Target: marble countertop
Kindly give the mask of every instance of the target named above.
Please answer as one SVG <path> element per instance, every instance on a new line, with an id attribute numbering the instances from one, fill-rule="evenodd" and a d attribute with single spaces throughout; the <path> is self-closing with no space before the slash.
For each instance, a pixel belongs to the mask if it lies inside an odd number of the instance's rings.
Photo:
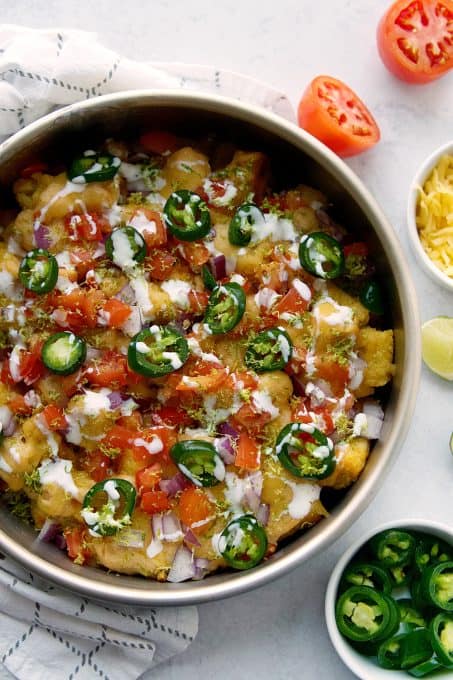
<path id="1" fill-rule="evenodd" d="M 59 26 L 97 31 L 103 43 L 134 59 L 192 62 L 229 68 L 266 81 L 287 93 L 295 106 L 306 84 L 316 75 L 326 73 L 343 79 L 361 95 L 381 125 L 382 141 L 371 151 L 348 162 L 375 196 L 397 231 L 414 277 L 423 321 L 437 314 L 453 315 L 452 297 L 431 282 L 414 261 L 406 233 L 405 204 L 411 178 L 426 154 L 453 137 L 453 74 L 425 87 L 410 87 L 393 79 L 381 64 L 375 46 L 375 26 L 387 4 L 387 0 L 326 0 L 316 3 L 311 0 L 282 0 L 278 3 L 267 0 L 172 2 L 168 0 L 128 0 L 127 4 L 116 0 L 45 0 L 17 0 L 13 3 L 2 2 L 2 21 L 38 27 Z M 447 446 L 453 423 L 450 419 L 453 386 L 430 374 L 424 367 L 415 414 L 398 461 L 368 509 L 359 517 L 351 529 L 327 550 L 282 579 L 249 594 L 224 601 L 200 606 L 200 633 L 187 652 L 146 676 L 166 680 L 205 678 L 278 679 L 294 678 L 350 680 L 354 676 L 342 664 L 328 640 L 323 613 L 324 592 L 331 568 L 350 543 L 378 522 L 407 517 L 423 517 L 453 523 L 452 487 L 453 483 L 453 462 Z"/>

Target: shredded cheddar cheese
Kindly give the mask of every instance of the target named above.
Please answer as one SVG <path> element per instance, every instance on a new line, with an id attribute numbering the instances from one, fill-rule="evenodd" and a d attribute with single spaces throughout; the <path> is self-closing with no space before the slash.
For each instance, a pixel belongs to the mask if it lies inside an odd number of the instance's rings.
<path id="1" fill-rule="evenodd" d="M 447 155 L 442 156 L 420 190 L 417 207 L 416 222 L 422 246 L 435 265 L 444 273 L 453 278 L 453 155 Z"/>

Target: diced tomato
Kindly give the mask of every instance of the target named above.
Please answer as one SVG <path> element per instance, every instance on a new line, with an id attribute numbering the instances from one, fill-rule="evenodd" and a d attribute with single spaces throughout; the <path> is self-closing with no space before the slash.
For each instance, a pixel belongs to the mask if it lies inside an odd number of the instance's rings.
<path id="1" fill-rule="evenodd" d="M 307 201 L 303 197 L 300 191 L 296 189 L 292 189 L 282 193 L 280 200 L 280 206 L 283 210 L 294 211 L 301 207 L 307 206 Z"/>
<path id="2" fill-rule="evenodd" d="M 176 387 L 177 392 L 191 392 L 195 391 L 210 392 L 217 390 L 224 382 L 228 375 L 228 374 L 225 368 L 217 368 L 215 364 L 211 363 L 211 367 L 210 372 L 203 375 L 193 375 L 182 378 Z"/>
<path id="3" fill-rule="evenodd" d="M 72 397 L 78 390 L 83 381 L 82 377 L 82 373 L 80 370 L 68 376 L 59 376 L 59 383 L 64 394 L 68 397 Z"/>
<path id="4" fill-rule="evenodd" d="M 76 241 L 80 240 L 98 242 L 102 240 L 103 235 L 111 232 L 111 227 L 109 221 L 101 215 L 95 212 L 87 212 L 81 214 L 74 212 L 66 215 L 65 220 L 65 226 L 71 239 Z"/>
<path id="5" fill-rule="evenodd" d="M 1 373 L 0 378 L 2 383 L 6 385 L 10 385 L 11 386 L 15 384 L 15 382 L 12 377 L 11 374 L 9 364 L 9 360 L 5 359 L 2 363 Z"/>
<path id="6" fill-rule="evenodd" d="M 18 382 L 24 381 L 26 385 L 31 385 L 41 377 L 45 370 L 41 358 L 41 353 L 42 343 L 37 343 L 32 349 L 28 350 L 24 349 L 19 352 L 19 359 L 18 374 L 19 378 Z M 9 373 L 11 376 L 11 367 L 9 367 Z M 11 378 L 14 384 L 16 381 L 12 378 Z"/>
<path id="7" fill-rule="evenodd" d="M 179 498 L 179 515 L 180 519 L 186 526 L 190 527 L 195 534 L 202 534 L 208 530 L 211 524 L 210 519 L 215 520 L 215 508 L 204 491 L 193 486 L 183 490 Z"/>
<path id="8" fill-rule="evenodd" d="M 101 443 L 108 448 L 119 449 L 122 451 L 127 448 L 131 448 L 131 443 L 134 438 L 138 436 L 138 432 L 120 425 L 115 424 L 106 434 Z"/>
<path id="9" fill-rule="evenodd" d="M 178 147 L 178 138 L 173 134 L 169 132 L 161 130 L 153 130 L 141 135 L 139 140 L 142 147 L 148 152 L 162 155 L 166 153 L 175 151 Z"/>
<path id="10" fill-rule="evenodd" d="M 294 287 L 291 287 L 289 291 L 278 301 L 273 310 L 279 315 L 284 313 L 295 314 L 300 314 L 307 310 L 310 301 L 303 298 Z"/>
<path id="11" fill-rule="evenodd" d="M 75 527 L 68 529 L 63 533 L 66 540 L 68 556 L 76 563 L 81 565 L 91 558 L 91 552 L 86 545 L 86 538 L 87 530 L 83 527 Z"/>
<path id="12" fill-rule="evenodd" d="M 77 273 L 80 281 L 86 276 L 87 272 L 95 268 L 96 264 L 96 260 L 93 257 L 93 253 L 89 250 L 80 247 L 76 247 L 70 253 L 70 261 L 76 268 Z"/>
<path id="13" fill-rule="evenodd" d="M 209 297 L 208 293 L 201 291 L 191 290 L 188 295 L 189 303 L 189 311 L 193 313 L 198 315 L 204 313 L 208 303 Z"/>
<path id="14" fill-rule="evenodd" d="M 245 429 L 251 434 L 259 434 L 264 426 L 271 420 L 271 414 L 264 412 L 257 413 L 256 411 L 250 403 L 245 403 L 233 416 L 233 421 L 241 430 Z"/>
<path id="15" fill-rule="evenodd" d="M 106 316 L 107 323 L 110 328 L 120 328 L 127 320 L 130 316 L 132 310 L 130 306 L 123 302 L 115 298 L 111 298 L 102 305 L 101 309 Z"/>
<path id="16" fill-rule="evenodd" d="M 236 391 L 239 389 L 251 390 L 255 390 L 258 385 L 258 381 L 257 377 L 252 374 L 248 372 L 244 371 L 245 372 L 235 372 L 230 374 L 226 382 L 227 387 Z"/>
<path id="17" fill-rule="evenodd" d="M 110 457 L 101 451 L 86 451 L 81 460 L 82 469 L 86 471 L 95 482 L 102 481 L 116 472 L 119 458 Z"/>
<path id="18" fill-rule="evenodd" d="M 446 74 L 453 66 L 453 0 L 398 0 L 391 4 L 378 25 L 377 35 L 378 51 L 383 62 L 390 72 L 398 78 L 412 84 L 421 84 L 430 82 Z"/>
<path id="19" fill-rule="evenodd" d="M 184 242 L 179 244 L 179 250 L 184 260 L 188 263 L 191 268 L 198 269 L 210 259 L 210 252 L 202 242 Z"/>
<path id="20" fill-rule="evenodd" d="M 371 113 L 353 90 L 340 80 L 327 76 L 317 76 L 308 86 L 301 98 L 298 108 L 298 118 L 299 126 L 307 131 L 318 139 L 339 155 L 343 157 L 351 156 L 362 152 L 376 144 L 380 138 L 379 128 Z"/>
<path id="21" fill-rule="evenodd" d="M 33 175 L 37 173 L 41 173 L 45 172 L 48 168 L 47 164 L 40 162 L 36 162 L 27 166 L 21 170 L 20 174 L 23 179 L 28 179 Z"/>
<path id="22" fill-rule="evenodd" d="M 134 459 L 138 462 L 142 462 L 147 465 L 157 457 L 164 460 L 168 457 L 168 453 L 171 447 L 176 441 L 177 437 L 175 432 L 171 429 L 163 426 L 156 426 L 147 428 L 139 432 L 134 433 L 134 437 L 131 439 L 130 446 L 133 452 Z M 156 449 L 155 452 L 151 453 L 147 444 Z M 138 443 L 138 440 L 142 440 L 146 443 Z"/>
<path id="23" fill-rule="evenodd" d="M 317 377 L 322 379 L 329 383 L 332 389 L 332 392 L 336 395 L 343 394 L 345 387 L 349 381 L 349 371 L 347 366 L 342 366 L 336 362 L 323 359 L 316 362 L 316 371 Z"/>
<path id="24" fill-rule="evenodd" d="M 173 269 L 178 260 L 175 256 L 168 252 L 158 249 L 149 251 L 146 261 L 146 267 L 149 272 L 151 279 L 159 281 L 163 281 L 170 278 Z"/>
<path id="25" fill-rule="evenodd" d="M 84 290 L 77 288 L 67 293 L 59 295 L 57 297 L 55 306 L 62 308 L 68 312 L 65 318 L 60 321 L 57 316 L 57 321 L 62 327 L 66 327 L 75 332 L 88 328 L 95 328 L 97 324 L 97 319 L 98 311 L 105 301 L 103 293 L 99 290 L 94 289 Z"/>
<path id="26" fill-rule="evenodd" d="M 344 246 L 343 250 L 345 258 L 346 257 L 353 255 L 360 257 L 364 257 L 368 256 L 369 252 L 367 244 L 363 242 L 355 242 Z"/>
<path id="27" fill-rule="evenodd" d="M 138 207 L 133 213 L 129 221 L 130 225 L 134 226 L 134 218 L 140 219 L 140 232 L 148 248 L 151 248 L 164 245 L 167 241 L 167 233 L 166 228 L 159 213 L 149 208 L 143 207 Z"/>
<path id="28" fill-rule="evenodd" d="M 84 372 L 85 377 L 92 385 L 96 385 L 102 387 L 109 387 L 113 389 L 118 389 L 126 386 L 128 382 L 127 361 L 125 356 L 115 351 L 106 351 L 100 358 L 95 360 L 88 365 Z"/>
<path id="29" fill-rule="evenodd" d="M 33 408 L 27 404 L 23 395 L 17 394 L 10 398 L 8 402 L 8 406 L 14 415 L 29 415 L 33 412 Z"/>
<path id="30" fill-rule="evenodd" d="M 190 425 L 192 422 L 192 418 L 181 408 L 169 406 L 163 406 L 153 412 L 153 417 L 156 421 L 165 423 L 171 426 L 186 425 Z"/>
<path id="31" fill-rule="evenodd" d="M 142 494 L 140 502 L 140 509 L 150 515 L 164 512 L 170 508 L 170 501 L 168 495 L 164 491 L 158 490 L 153 490 L 151 491 L 146 491 Z"/>
<path id="32" fill-rule="evenodd" d="M 247 470 L 257 470 L 260 466 L 260 448 L 255 439 L 245 432 L 241 432 L 237 444 L 237 448 L 235 460 L 235 465 L 240 468 L 243 468 Z"/>
<path id="33" fill-rule="evenodd" d="M 45 421 L 48 429 L 57 431 L 61 431 L 66 429 L 68 424 L 63 409 L 60 408 L 52 404 L 48 404 L 43 410 L 41 414 Z"/>
<path id="34" fill-rule="evenodd" d="M 162 467 L 158 462 L 151 465 L 136 472 L 136 486 L 140 494 L 141 494 L 145 491 L 153 490 L 162 478 L 163 472 Z"/>

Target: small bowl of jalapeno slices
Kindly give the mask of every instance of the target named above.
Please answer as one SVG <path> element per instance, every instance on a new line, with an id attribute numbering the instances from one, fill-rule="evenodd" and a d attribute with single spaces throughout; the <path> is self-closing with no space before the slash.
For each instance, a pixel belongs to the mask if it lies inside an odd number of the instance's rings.
<path id="1" fill-rule="evenodd" d="M 383 525 L 369 532 L 346 551 L 332 572 L 326 592 L 325 608 L 328 631 L 333 645 L 344 662 L 359 678 L 374 680 L 402 676 L 419 678 L 428 677 L 450 677 L 453 670 L 453 532 L 450 528 L 429 520 L 402 520 Z"/>

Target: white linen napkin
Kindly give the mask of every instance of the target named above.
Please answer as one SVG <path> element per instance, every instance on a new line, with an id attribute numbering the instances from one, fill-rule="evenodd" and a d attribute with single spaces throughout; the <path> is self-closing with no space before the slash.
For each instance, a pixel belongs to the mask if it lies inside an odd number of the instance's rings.
<path id="1" fill-rule="evenodd" d="M 91 680 L 98 677 L 104 680 L 134 680 L 154 665 L 184 650 L 197 633 L 198 615 L 195 607 L 160 609 L 109 606 L 72 595 L 41 580 L 8 559 L 1 559 L 0 564 L 0 660 L 18 680 L 73 680 Z M 0 25 L 0 141 L 51 110 L 81 100 L 117 91 L 144 88 L 182 88 L 212 92 L 262 106 L 293 121 L 294 112 L 286 96 L 263 83 L 239 74 L 206 66 L 165 63 L 146 64 L 126 59 L 101 45 L 94 33 L 62 29 L 38 30 L 10 25 Z"/>
<path id="2" fill-rule="evenodd" d="M 61 29 L 38 30 L 11 25 L 0 25 L 0 140 L 57 107 L 103 94 L 119 91 L 145 88 L 186 89 L 215 93 L 259 105 L 293 121 L 295 117 L 291 104 L 284 94 L 259 81 L 237 73 L 208 66 L 172 63 L 146 63 L 129 60 L 100 44 L 95 33 Z"/>

